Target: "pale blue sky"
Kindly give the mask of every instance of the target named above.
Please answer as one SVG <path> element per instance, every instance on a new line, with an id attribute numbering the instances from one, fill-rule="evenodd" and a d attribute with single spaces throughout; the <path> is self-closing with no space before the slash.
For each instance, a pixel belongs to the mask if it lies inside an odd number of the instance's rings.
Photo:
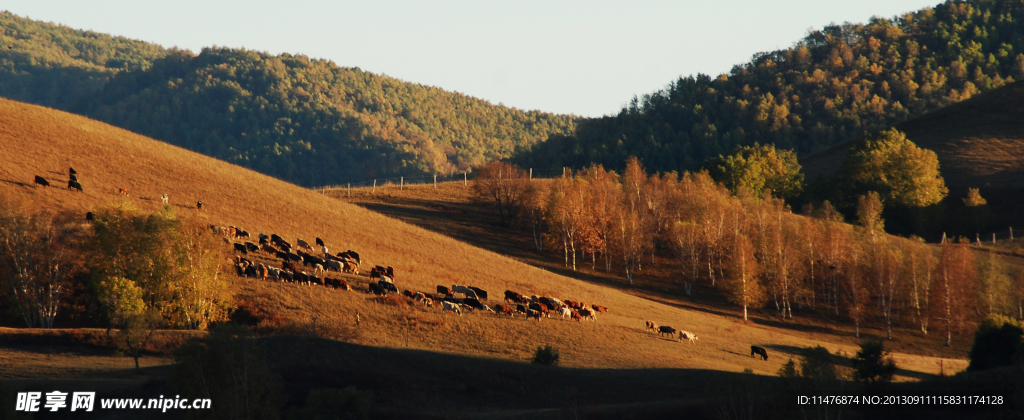
<path id="1" fill-rule="evenodd" d="M 435 86 L 518 108 L 590 116 L 614 114 L 633 97 L 661 89 L 676 78 L 700 72 L 715 75 L 729 71 L 733 65 L 748 61 L 754 53 L 789 47 L 813 28 L 818 29 L 832 22 L 865 22 L 872 16 L 890 17 L 937 4 L 938 0 L 746 0 L 724 1 L 530 1 L 500 2 L 474 1 L 331 1 L 297 0 L 287 2 L 192 0 L 168 2 L 6 0 L 0 7 L 21 16 L 197 51 L 211 45 L 248 48 L 277 54 L 285 52 L 329 59 L 342 66 L 357 67 L 412 82 Z"/>

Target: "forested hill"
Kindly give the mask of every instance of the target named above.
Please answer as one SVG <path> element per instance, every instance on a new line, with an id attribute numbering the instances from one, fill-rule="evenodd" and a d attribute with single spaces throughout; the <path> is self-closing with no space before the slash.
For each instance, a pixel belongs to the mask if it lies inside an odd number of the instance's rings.
<path id="1" fill-rule="evenodd" d="M 512 155 L 515 151 L 556 134 L 573 133 L 573 118 L 494 105 L 472 97 L 399 80 L 298 55 L 277 55 L 237 49 L 208 48 L 197 54 L 36 21 L 2 13 L 3 37 L 0 41 L 0 94 L 11 98 L 68 110 L 301 185 L 311 186 L 364 180 L 371 177 L 448 173 Z"/>
<path id="2" fill-rule="evenodd" d="M 891 19 L 874 18 L 867 24 L 832 25 L 813 32 L 788 49 L 755 55 L 751 61 L 716 77 L 702 75 L 680 78 L 663 90 L 635 99 L 617 115 L 580 122 L 574 136 L 557 136 L 516 157 L 520 164 L 548 167 L 566 166 L 581 167 L 594 162 L 618 169 L 630 154 L 640 157 L 649 170 L 664 171 L 692 169 L 708 158 L 729 152 L 737 145 L 772 143 L 804 155 L 923 114 L 1024 77 L 1024 0 L 976 0 L 949 2 Z"/>

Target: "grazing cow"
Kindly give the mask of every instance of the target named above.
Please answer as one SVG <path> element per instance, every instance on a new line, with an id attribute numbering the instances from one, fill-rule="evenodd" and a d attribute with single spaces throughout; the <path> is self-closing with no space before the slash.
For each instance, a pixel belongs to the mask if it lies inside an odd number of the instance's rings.
<path id="1" fill-rule="evenodd" d="M 676 329 L 673 328 L 669 326 L 659 326 L 658 329 L 659 336 L 666 334 L 670 337 L 676 333 Z"/>
<path id="2" fill-rule="evenodd" d="M 238 229 L 237 232 L 238 237 L 250 238 L 250 234 L 246 231 L 241 229 Z"/>
<path id="3" fill-rule="evenodd" d="M 596 320 L 595 314 L 591 310 L 585 309 L 580 309 L 579 312 L 582 318 L 588 318 L 592 320 Z"/>
<path id="4" fill-rule="evenodd" d="M 504 293 L 504 298 L 505 302 L 512 303 L 522 303 L 521 301 L 522 295 L 516 292 L 507 289 Z"/>
<path id="5" fill-rule="evenodd" d="M 202 201 L 198 201 L 197 204 L 197 209 L 201 210 L 203 208 L 203 204 Z"/>
<path id="6" fill-rule="evenodd" d="M 297 272 L 297 268 L 294 262 L 290 261 L 283 261 L 282 264 L 282 269 L 291 271 L 292 272 Z"/>
<path id="7" fill-rule="evenodd" d="M 517 304 L 516 311 L 517 312 L 525 314 L 527 313 L 527 308 L 522 304 Z"/>
<path id="8" fill-rule="evenodd" d="M 528 321 L 530 318 L 534 318 L 540 321 L 541 317 L 541 312 L 532 309 L 528 309 L 526 315 Z"/>
<path id="9" fill-rule="evenodd" d="M 245 248 L 250 252 L 255 252 L 259 251 L 259 247 L 256 245 L 248 241 L 245 241 L 244 244 Z"/>
<path id="10" fill-rule="evenodd" d="M 447 311 L 451 311 L 456 314 L 460 316 L 462 315 L 462 311 L 460 305 L 456 303 L 446 301 L 442 301 L 442 313 Z"/>
<path id="11" fill-rule="evenodd" d="M 278 269 L 274 267 L 267 267 L 268 272 L 268 276 L 274 278 L 280 278 L 281 271 Z"/>
<path id="12" fill-rule="evenodd" d="M 477 287 L 472 286 L 468 286 L 468 288 L 475 292 L 475 293 L 479 299 L 483 300 L 487 300 L 487 292 L 484 290 Z"/>
<path id="13" fill-rule="evenodd" d="M 270 239 L 271 243 L 275 244 L 276 245 L 282 245 L 283 241 L 283 238 L 276 234 L 271 234 Z"/>
<path id="14" fill-rule="evenodd" d="M 571 300 L 565 300 L 565 304 L 570 307 L 574 309 L 580 309 L 580 305 L 578 302 Z"/>
<path id="15" fill-rule="evenodd" d="M 570 309 L 570 314 L 571 320 L 576 320 L 577 322 L 581 322 L 581 317 L 578 311 L 574 309 Z"/>
<path id="16" fill-rule="evenodd" d="M 317 285 L 324 285 L 323 281 L 318 277 L 315 275 L 308 275 L 308 277 L 310 284 Z"/>
<path id="17" fill-rule="evenodd" d="M 265 240 L 269 242 L 270 237 L 267 235 L 261 232 L 259 234 L 258 232 L 258 237 L 261 241 Z"/>
<path id="18" fill-rule="evenodd" d="M 302 261 L 302 257 L 297 254 L 293 253 L 287 253 L 286 255 L 288 260 L 296 262 L 298 262 Z"/>
<path id="19" fill-rule="evenodd" d="M 465 286 L 457 285 L 452 285 L 451 290 L 456 293 L 460 293 L 464 294 L 468 298 L 478 299 L 478 297 L 475 292 L 471 289 Z"/>
<path id="20" fill-rule="evenodd" d="M 169 200 L 169 198 L 167 194 L 163 194 L 162 196 L 161 194 L 161 201 L 163 205 L 167 205 Z"/>
<path id="21" fill-rule="evenodd" d="M 483 310 L 489 309 L 485 306 L 477 299 L 471 298 L 467 298 L 463 300 L 464 304 L 474 309 Z"/>
<path id="22" fill-rule="evenodd" d="M 406 289 L 402 291 L 402 295 L 410 298 L 414 298 L 416 294 L 416 293 L 410 290 Z"/>
<path id="23" fill-rule="evenodd" d="M 542 313 L 546 316 L 549 316 L 549 311 L 546 305 L 544 305 L 537 303 L 530 303 L 529 305 L 529 309 L 532 310 Z"/>
<path id="24" fill-rule="evenodd" d="M 297 238 L 297 243 L 300 248 L 306 249 L 310 252 L 311 252 L 315 251 L 313 249 L 307 242 L 300 238 Z"/>
<path id="25" fill-rule="evenodd" d="M 91 212 L 87 212 L 86 215 L 86 220 L 89 221 L 94 221 L 95 219 L 95 217 L 93 213 Z"/>
<path id="26" fill-rule="evenodd" d="M 436 288 L 436 292 L 441 295 L 450 296 L 454 295 L 453 294 L 452 290 L 447 287 L 439 285 Z"/>
<path id="27" fill-rule="evenodd" d="M 697 336 L 690 332 L 686 331 L 679 331 L 678 341 L 683 341 L 681 340 L 686 339 L 692 344 L 696 344 Z"/>
<path id="28" fill-rule="evenodd" d="M 320 237 L 316 237 L 315 241 L 317 245 L 321 247 L 325 247 L 326 246 L 324 242 Z"/>
<path id="29" fill-rule="evenodd" d="M 327 268 L 332 269 L 336 271 L 342 271 L 342 263 L 338 261 L 334 260 L 327 260 L 326 263 Z"/>
<path id="30" fill-rule="evenodd" d="M 652 331 L 656 331 L 659 327 L 657 324 L 652 321 L 646 321 L 646 329 Z"/>
<path id="31" fill-rule="evenodd" d="M 234 243 L 233 243 L 235 251 L 236 251 L 240 252 L 244 254 L 248 254 L 247 248 L 244 244 Z"/>
<path id="32" fill-rule="evenodd" d="M 393 279 L 395 279 L 395 274 L 394 270 L 392 266 L 388 266 L 385 272 L 387 276 Z"/>
<path id="33" fill-rule="evenodd" d="M 392 283 L 384 281 L 379 281 L 378 283 L 384 290 L 395 293 L 398 293 L 396 286 Z"/>
<path id="34" fill-rule="evenodd" d="M 69 175 L 77 175 L 77 172 L 73 167 L 69 167 Z"/>
<path id="35" fill-rule="evenodd" d="M 255 266 L 250 265 L 245 268 L 244 273 L 246 277 L 256 277 L 257 274 Z"/>
<path id="36" fill-rule="evenodd" d="M 573 311 L 566 307 L 561 307 L 563 308 L 560 308 L 559 312 L 561 315 L 562 319 L 564 319 L 567 317 L 571 316 L 572 312 Z"/>
<path id="37" fill-rule="evenodd" d="M 266 280 L 267 277 L 269 272 L 267 268 L 264 264 L 260 263 L 258 266 L 257 270 L 258 278 L 265 280 Z"/>
<path id="38" fill-rule="evenodd" d="M 314 273 L 317 274 L 323 274 L 325 270 L 324 269 L 323 265 L 319 264 L 315 264 L 314 267 Z"/>
<path id="39" fill-rule="evenodd" d="M 350 273 L 355 275 L 358 274 L 358 265 L 354 263 L 349 261 L 345 261 L 344 263 L 343 261 L 343 269 L 342 271 L 346 273 Z"/>
<path id="40" fill-rule="evenodd" d="M 346 281 L 342 279 L 337 279 L 336 281 L 338 285 L 338 288 L 347 291 L 351 290 L 351 288 L 347 282 L 348 281 Z"/>
<path id="41" fill-rule="evenodd" d="M 380 296 L 385 296 L 386 292 L 379 284 L 370 282 L 368 285 L 368 293 L 369 293 Z"/>
<path id="42" fill-rule="evenodd" d="M 498 313 L 507 315 L 511 317 L 514 317 L 514 310 L 511 306 L 503 304 L 498 304 L 496 307 Z"/>
<path id="43" fill-rule="evenodd" d="M 268 243 L 266 244 L 261 244 L 260 249 L 266 253 L 275 255 L 278 258 L 283 258 L 277 255 L 281 253 L 272 245 Z"/>
<path id="44" fill-rule="evenodd" d="M 44 187 L 49 187 L 50 183 L 44 178 L 40 176 L 36 175 L 34 181 L 34 183 L 41 185 Z"/>
<path id="45" fill-rule="evenodd" d="M 602 313 L 603 313 L 607 312 L 607 308 L 603 306 L 594 304 L 592 307 L 595 311 Z"/>
<path id="46" fill-rule="evenodd" d="M 80 183 L 76 181 L 70 181 L 69 179 L 68 186 L 68 190 L 75 189 L 76 189 L 80 192 L 84 192 L 82 187 Z"/>
<path id="47" fill-rule="evenodd" d="M 539 297 L 538 302 L 550 306 L 548 307 L 554 308 L 554 306 L 548 297 Z"/>
<path id="48" fill-rule="evenodd" d="M 282 281 L 286 281 L 290 282 L 294 281 L 292 272 L 281 270 L 280 274 L 280 278 Z"/>
<path id="49" fill-rule="evenodd" d="M 119 188 L 119 193 L 124 195 L 127 196 L 129 195 L 129 193 L 128 189 L 124 188 Z"/>
<path id="50" fill-rule="evenodd" d="M 72 174 L 68 176 L 71 181 L 75 181 L 77 182 L 79 181 L 76 175 Z"/>
<path id="51" fill-rule="evenodd" d="M 751 357 L 755 357 L 755 354 L 760 355 L 763 360 L 763 361 L 767 361 L 768 357 L 766 349 L 762 347 L 752 345 L 751 348 Z"/>

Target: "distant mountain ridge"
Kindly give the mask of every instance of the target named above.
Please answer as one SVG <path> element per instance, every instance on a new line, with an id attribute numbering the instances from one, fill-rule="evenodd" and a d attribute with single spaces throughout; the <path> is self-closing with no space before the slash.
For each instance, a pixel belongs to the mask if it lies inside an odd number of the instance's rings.
<path id="1" fill-rule="evenodd" d="M 902 122 L 1024 78 L 1024 0 L 950 1 L 890 19 L 876 18 L 865 24 L 830 25 L 811 33 L 790 48 L 755 55 L 752 60 L 718 76 L 700 75 L 680 78 L 658 92 L 636 98 L 617 115 L 581 121 L 573 136 L 556 136 L 515 157 L 516 162 L 537 167 L 582 167 L 594 163 L 621 170 L 628 155 L 639 156 L 650 171 L 693 170 L 707 159 L 731 152 L 737 145 L 772 144 L 804 156 Z"/>
<path id="2" fill-rule="evenodd" d="M 553 134 L 571 134 L 575 117 L 496 106 L 483 100 L 337 65 L 330 61 L 286 54 L 275 55 L 239 49 L 207 48 L 197 55 L 141 42 L 34 21 L 2 12 L 0 22 L 3 31 L 0 46 L 0 96 L 67 110 L 308 187 L 384 176 L 440 174 L 466 170 L 489 160 L 504 158 Z"/>

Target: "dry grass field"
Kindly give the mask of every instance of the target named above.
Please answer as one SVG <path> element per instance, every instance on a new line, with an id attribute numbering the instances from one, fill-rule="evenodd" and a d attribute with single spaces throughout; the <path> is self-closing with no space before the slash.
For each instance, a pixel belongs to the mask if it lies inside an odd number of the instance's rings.
<path id="1" fill-rule="evenodd" d="M 0 194 L 34 208 L 85 212 L 126 199 L 146 211 L 158 209 L 160 194 L 168 194 L 176 213 L 218 226 L 237 225 L 251 232 L 276 233 L 287 239 L 322 237 L 332 250 L 354 249 L 362 255 L 364 270 L 377 264 L 395 266 L 398 288 L 433 292 L 436 285 L 469 284 L 488 290 L 493 303 L 506 289 L 606 305 L 611 311 L 581 324 L 559 319 L 528 320 L 477 312 L 458 316 L 399 299 L 379 300 L 366 295 L 367 274 L 346 277 L 357 289 L 349 292 L 237 278 L 233 287 L 239 296 L 256 302 L 266 311 L 300 325 L 314 318 L 344 331 L 348 343 L 279 336 L 267 339 L 277 364 L 285 369 L 287 379 L 305 384 L 337 384 L 343 378 L 381 392 L 377 401 L 401 405 L 401 399 L 386 390 L 404 390 L 420 396 L 414 400 L 444 413 L 452 392 L 474 395 L 473 410 L 516 417 L 515 407 L 557 407 L 560 402 L 535 399 L 536 393 L 557 388 L 553 385 L 528 390 L 531 375 L 555 375 L 527 362 L 536 347 L 549 344 L 559 348 L 566 375 L 576 375 L 578 381 L 557 384 L 560 394 L 572 383 L 596 405 L 665 400 L 684 405 L 691 394 L 704 395 L 711 391 L 704 384 L 719 375 L 749 369 L 760 375 L 772 375 L 801 348 L 817 345 L 852 356 L 857 342 L 845 334 L 817 328 L 779 328 L 769 323 L 745 323 L 730 312 L 698 307 L 654 293 L 639 293 L 607 281 L 584 281 L 532 266 L 492 251 L 495 245 L 478 246 L 321 194 L 85 118 L 31 105 L 0 99 Z M 103 361 L 103 354 L 64 352 L 54 356 L 35 347 L 4 343 L 0 378 L 95 378 L 120 374 L 128 360 Z M 950 354 L 911 346 L 895 354 L 901 380 L 920 380 L 939 373 L 940 362 L 948 375 L 967 366 L 962 347 Z M 403 367 L 435 363 L 458 366 L 479 378 L 468 380 L 461 376 L 424 375 L 424 382 L 403 381 Z M 700 337 L 695 346 L 644 331 L 645 319 L 693 332 Z M 68 166 L 76 168 L 85 193 L 65 189 Z M 766 362 L 749 357 L 749 345 L 766 346 L 772 357 Z M 458 223 L 460 206 L 435 203 L 435 210 L 451 213 L 448 223 Z M 35 175 L 46 177 L 55 187 L 45 188 L 31 183 Z M 500 377 L 515 377 L 522 390 L 508 389 Z M 360 373 L 370 370 L 389 379 L 383 382 Z M 148 365 L 167 363 L 167 358 L 149 358 Z M 129 198 L 118 194 L 118 188 L 129 189 Z M 486 227 L 476 235 L 489 236 Z"/>

